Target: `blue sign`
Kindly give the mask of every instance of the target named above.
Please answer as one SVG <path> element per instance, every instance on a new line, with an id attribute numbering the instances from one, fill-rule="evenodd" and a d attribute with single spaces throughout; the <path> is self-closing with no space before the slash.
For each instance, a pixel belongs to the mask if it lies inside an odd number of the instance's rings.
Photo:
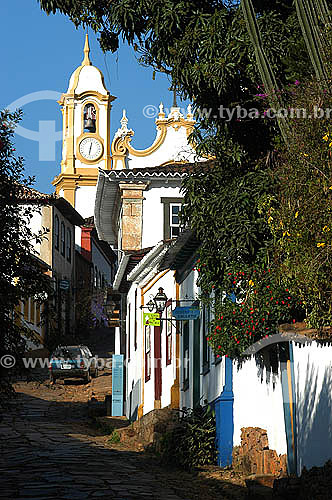
<path id="1" fill-rule="evenodd" d="M 200 315 L 200 311 L 198 307 L 190 306 L 186 306 L 184 307 L 176 307 L 172 312 L 172 316 L 177 320 L 194 320 L 198 319 Z"/>
<path id="2" fill-rule="evenodd" d="M 121 353 L 121 355 L 112 355 L 112 416 L 123 416 L 123 375 L 124 361 L 124 357 Z"/>

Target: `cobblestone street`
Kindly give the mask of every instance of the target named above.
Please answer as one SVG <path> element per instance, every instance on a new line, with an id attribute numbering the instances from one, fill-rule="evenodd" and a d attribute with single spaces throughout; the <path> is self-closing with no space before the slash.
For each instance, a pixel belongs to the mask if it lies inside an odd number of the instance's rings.
<path id="1" fill-rule="evenodd" d="M 123 500 L 128 499 L 148 499 L 175 500 L 179 498 L 170 487 L 161 486 L 160 482 L 140 465 L 140 455 L 134 451 L 117 449 L 107 445 L 104 438 L 87 428 L 87 403 L 93 392 L 93 384 L 102 382 L 103 378 L 110 380 L 104 372 L 97 380 L 86 386 L 79 381 L 51 386 L 47 383 L 16 383 L 17 398 L 9 403 L 8 407 L 0 422 L 1 447 L 0 454 L 0 471 L 1 481 L 0 498 L 13 499 L 79 499 L 98 498 Z"/>
<path id="2" fill-rule="evenodd" d="M 112 443 L 109 435 L 94 427 L 88 411 L 89 407 L 95 410 L 98 402 L 102 401 L 111 384 L 111 371 L 104 371 L 89 384 L 84 384 L 79 381 L 69 381 L 51 386 L 48 381 L 40 382 L 21 382 L 14 384 L 18 396 L 9 402 L 4 412 L 0 414 L 0 499 L 31 499 L 38 500 L 55 499 L 59 500 L 100 498 L 122 500 L 133 499 L 184 500 L 245 499 L 244 481 L 228 471 L 221 472 L 219 468 L 212 468 L 193 475 L 180 470 L 170 470 L 159 465 L 155 457 L 147 455 L 137 448 L 137 443 Z"/>

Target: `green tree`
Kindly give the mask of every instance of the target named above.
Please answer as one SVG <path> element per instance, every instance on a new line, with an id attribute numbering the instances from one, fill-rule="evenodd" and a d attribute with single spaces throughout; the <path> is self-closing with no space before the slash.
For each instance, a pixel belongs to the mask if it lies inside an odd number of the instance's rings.
<path id="1" fill-rule="evenodd" d="M 332 2 L 304 0 L 293 2 L 285 0 L 222 1 L 126 0 L 102 1 L 39 0 L 42 9 L 49 13 L 59 11 L 69 16 L 76 26 L 89 24 L 99 35 L 102 49 L 116 51 L 120 38 L 134 47 L 140 62 L 168 75 L 180 95 L 193 101 L 198 123 L 193 136 L 198 152 L 216 156 L 214 163 L 197 167 L 184 183 L 185 206 L 183 211 L 184 219 L 195 231 L 202 242 L 198 267 L 200 288 L 207 301 L 213 290 L 216 312 L 222 316 L 225 290 L 230 296 L 239 284 L 238 278 L 230 282 L 229 276 L 245 276 L 241 283 L 246 291 L 245 303 L 250 305 L 249 316 L 254 303 L 255 314 L 267 321 L 271 316 L 270 331 L 274 331 L 279 320 L 292 319 L 298 307 L 297 291 L 302 296 L 302 289 L 294 287 L 291 304 L 283 295 L 295 277 L 290 273 L 281 273 L 286 255 L 276 251 L 279 240 L 269 222 L 269 206 L 280 208 L 286 198 L 281 195 L 283 189 L 275 172 L 277 151 L 284 151 L 283 141 L 293 134 L 292 130 L 285 130 L 284 121 L 265 118 L 264 112 L 271 104 L 282 103 L 288 106 L 295 83 L 312 80 L 314 72 L 319 76 L 325 72 L 324 57 L 324 42 L 329 36 L 319 37 L 328 19 L 327 5 L 331 9 Z M 280 307 L 279 300 L 275 299 L 273 315 L 267 307 L 267 292 L 251 286 L 256 271 L 261 277 L 268 268 L 272 272 L 265 287 L 272 287 L 288 309 Z M 236 340 L 231 347 L 227 341 L 221 351 L 237 355 L 245 346 L 245 342 L 238 345 Z M 235 112 L 231 120 L 223 111 L 227 108 Z M 211 343 L 216 351 L 223 342 Z M 221 326 L 217 322 L 213 327 L 213 336 L 217 327 Z M 229 315 L 233 314 L 233 307 L 229 307 Z M 259 338 L 264 334 L 261 327 Z M 241 116 L 237 111 L 241 107 Z"/>
<path id="2" fill-rule="evenodd" d="M 26 348 L 25 337 L 29 337 L 29 330 L 22 325 L 16 308 L 20 302 L 32 297 L 39 298 L 44 293 L 50 291 L 48 278 L 44 275 L 33 255 L 33 239 L 40 239 L 42 235 L 34 235 L 29 226 L 29 222 L 33 214 L 32 206 L 18 204 L 24 188 L 31 186 L 33 179 L 24 177 L 23 157 L 17 157 L 12 139 L 15 127 L 21 117 L 21 112 L 10 113 L 3 110 L 0 114 L 0 252 L 0 321 L 1 325 L 0 348 L 0 393 L 10 389 L 10 385 L 8 381 L 9 370 L 5 367 L 7 358 L 2 356 L 12 355 L 16 360 L 15 370 L 23 369 L 22 362 L 22 356 Z"/>

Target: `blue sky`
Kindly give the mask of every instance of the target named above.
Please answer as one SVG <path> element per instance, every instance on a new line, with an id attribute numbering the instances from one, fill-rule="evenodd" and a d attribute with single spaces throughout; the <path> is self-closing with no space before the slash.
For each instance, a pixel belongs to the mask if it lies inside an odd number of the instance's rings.
<path id="1" fill-rule="evenodd" d="M 2 67 L 0 102 L 0 110 L 31 93 L 46 91 L 66 92 L 70 75 L 81 62 L 83 56 L 84 34 L 82 29 L 76 30 L 74 26 L 66 17 L 59 14 L 48 16 L 40 10 L 37 0 L 1 0 L 0 7 L 1 30 L 0 35 Z M 129 121 L 128 126 L 136 132 L 132 143 L 138 149 L 145 148 L 153 142 L 155 135 L 155 126 L 154 119 L 143 116 L 143 108 L 150 104 L 158 106 L 162 99 L 166 108 L 171 106 L 172 94 L 168 90 L 170 83 L 165 75 L 156 75 L 156 81 L 152 80 L 152 69 L 143 67 L 139 65 L 131 48 L 123 45 L 116 54 L 109 53 L 105 56 L 99 48 L 96 35 L 90 30 L 89 34 L 92 63 L 103 72 L 108 90 L 116 97 L 111 114 L 111 138 L 118 127 L 123 108 L 126 108 Z M 26 175 L 36 176 L 35 187 L 44 192 L 53 192 L 51 181 L 60 172 L 61 150 L 61 141 L 56 141 L 55 160 L 40 161 L 40 146 L 38 141 L 29 139 L 15 134 L 15 144 L 18 154 L 25 158 Z M 28 130 L 27 136 L 33 135 L 29 131 L 39 132 L 39 121 L 55 121 L 55 131 L 61 130 L 62 120 L 60 108 L 53 94 L 49 94 L 53 99 L 34 100 L 23 105 L 24 115 L 21 125 Z"/>

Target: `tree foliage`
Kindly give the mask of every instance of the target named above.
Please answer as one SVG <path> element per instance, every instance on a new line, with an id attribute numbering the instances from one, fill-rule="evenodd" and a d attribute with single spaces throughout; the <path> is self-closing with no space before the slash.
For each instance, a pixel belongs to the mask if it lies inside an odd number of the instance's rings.
<path id="1" fill-rule="evenodd" d="M 134 47 L 141 63 L 168 75 L 180 95 L 193 101 L 198 121 L 193 137 L 199 154 L 214 155 L 214 168 L 198 167 L 184 182 L 185 203 L 183 213 L 184 221 L 194 229 L 201 241 L 198 282 L 207 301 L 213 292 L 217 322 L 219 313 L 229 310 L 229 328 L 233 323 L 233 302 L 226 298 L 236 291 L 240 297 L 241 289 L 230 288 L 229 277 L 245 273 L 246 279 L 241 282 L 248 294 L 248 301 L 262 320 L 270 322 L 269 331 L 274 332 L 279 321 L 300 318 L 302 312 L 292 306 L 304 300 L 313 325 L 320 314 L 324 317 L 323 323 L 332 320 L 330 296 L 323 289 L 331 290 L 330 281 L 320 276 L 330 275 L 329 206 L 330 130 L 326 122 L 313 123 L 265 118 L 266 109 L 273 104 L 293 106 L 298 82 L 313 82 L 315 69 L 317 76 L 326 72 L 327 46 L 331 34 L 325 29 L 332 1 L 306 2 L 310 8 L 303 9 L 303 1 L 273 0 L 232 1 L 115 0 L 111 2 L 104 0 L 39 0 L 41 7 L 48 13 L 59 11 L 69 16 L 76 25 L 89 25 L 99 34 L 102 50 L 116 51 L 122 38 Z M 268 285 L 262 277 L 261 302 L 249 285 L 255 270 L 261 277 L 267 269 L 271 269 Z M 317 86 L 313 103 L 308 103 L 312 83 L 308 83 L 308 97 L 298 101 L 312 108 L 314 102 L 329 105 L 329 90 L 320 100 Z M 264 310 L 267 300 L 265 286 L 270 286 L 285 304 L 274 301 L 274 309 Z M 225 341 L 222 353 L 238 354 L 246 344 Z M 217 323 L 212 325 L 213 347 L 217 353 L 223 339 L 215 335 Z M 241 110 L 241 116 L 236 111 L 231 118 L 220 111 L 226 109 Z M 312 258 L 314 270 L 309 279 L 305 271 Z M 286 290 L 291 290 L 292 304 L 283 295 Z M 314 208 L 316 197 L 319 202 L 319 216 Z M 285 228 L 292 220 L 292 231 Z M 279 131 L 288 142 L 284 145 Z M 302 230 L 296 229 L 301 220 Z M 271 223 L 272 216 L 278 225 Z M 257 113 L 249 113 L 254 107 Z"/>
<path id="2" fill-rule="evenodd" d="M 33 234 L 29 226 L 33 211 L 31 206 L 18 204 L 18 194 L 22 187 L 30 187 L 34 179 L 24 177 L 23 157 L 17 157 L 12 139 L 15 127 L 21 117 L 21 112 L 10 113 L 4 110 L 0 115 L 0 254 L 0 321 L 1 325 L 0 348 L 0 357 L 7 355 L 15 356 L 17 370 L 21 367 L 22 355 L 26 349 L 25 338 L 29 337 L 29 329 L 22 325 L 17 308 L 20 302 L 34 296 L 38 302 L 41 292 L 49 291 L 49 283 L 47 278 L 43 273 L 33 255 L 33 241 L 42 236 Z M 4 367 L 4 363 L 0 363 L 0 391 L 9 386 L 6 382 L 9 371 Z"/>
<path id="3" fill-rule="evenodd" d="M 274 197 L 266 200 L 264 211 L 274 238 L 274 254 L 279 273 L 296 283 L 297 293 L 305 303 L 307 323 L 312 327 L 319 328 L 332 324 L 332 283 L 331 279 L 332 263 L 332 172 L 331 168 L 332 146 L 332 134 L 330 122 L 331 104 L 331 96 L 327 89 L 322 89 L 318 81 L 314 80 L 300 85 L 289 94 L 289 104 L 294 110 L 298 110 L 299 118 L 292 119 L 292 132 L 287 146 L 281 149 L 276 167 L 272 173 L 277 182 L 278 188 Z"/>

